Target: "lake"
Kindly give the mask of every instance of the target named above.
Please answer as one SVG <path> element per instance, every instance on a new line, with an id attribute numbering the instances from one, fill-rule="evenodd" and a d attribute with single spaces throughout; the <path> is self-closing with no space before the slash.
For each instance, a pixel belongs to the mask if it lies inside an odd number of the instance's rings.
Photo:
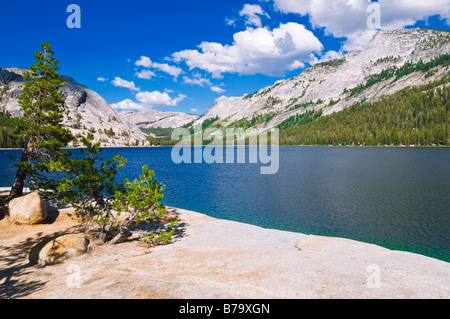
<path id="1" fill-rule="evenodd" d="M 120 170 L 119 179 L 127 176 L 131 179 L 138 177 L 144 164 L 155 171 L 157 180 L 166 185 L 164 204 L 199 212 L 218 218 L 227 219 L 275 229 L 327 236 L 343 237 L 376 244 L 392 249 L 415 252 L 450 262 L 450 148 L 368 148 L 346 147 L 279 147 L 279 171 L 272 175 L 260 175 L 261 164 L 183 164 L 175 164 L 171 158 L 171 146 L 150 148 L 108 148 L 103 151 L 103 156 L 108 159 L 116 152 L 128 160 L 128 165 Z M 0 186 L 11 186 L 15 171 L 7 154 L 19 156 L 20 150 L 0 150 Z"/>

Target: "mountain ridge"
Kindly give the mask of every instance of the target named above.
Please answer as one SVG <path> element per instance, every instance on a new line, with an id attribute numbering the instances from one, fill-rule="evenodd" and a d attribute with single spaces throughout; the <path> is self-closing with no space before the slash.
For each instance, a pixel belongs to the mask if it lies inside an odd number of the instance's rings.
<path id="1" fill-rule="evenodd" d="M 413 29 L 386 31 L 379 31 L 372 39 L 363 50 L 340 55 L 329 61 L 318 63 L 305 69 L 302 73 L 292 78 L 277 81 L 271 86 L 263 88 L 252 94 L 248 94 L 240 97 L 226 97 L 219 100 L 205 112 L 198 122 L 217 118 L 214 125 L 228 126 L 240 121 L 253 119 L 257 116 L 263 119 L 252 128 L 256 130 L 266 130 L 277 126 L 289 118 L 314 110 L 322 110 L 323 115 L 331 114 L 342 110 L 361 101 L 395 93 L 408 86 L 421 85 L 437 80 L 448 74 L 448 68 L 437 68 L 430 77 L 420 71 L 410 73 L 393 82 L 389 81 L 380 81 L 356 94 L 352 94 L 352 90 L 364 86 L 369 77 L 392 68 L 400 68 L 408 63 L 428 62 L 437 57 L 450 53 L 450 31 L 417 28 Z"/>
<path id="2" fill-rule="evenodd" d="M 139 145 L 146 146 L 148 143 L 146 136 L 136 125 L 126 122 L 117 111 L 110 106 L 99 94 L 85 86 L 77 82 L 72 78 L 64 75 L 60 77 L 66 83 L 60 90 L 62 94 L 66 99 L 64 114 L 63 126 L 69 128 L 75 137 L 79 137 L 89 132 L 93 134 L 95 140 L 100 142 L 102 146 L 118 146 Z M 5 110 L 15 117 L 22 115 L 18 100 L 25 82 L 26 81 L 22 74 L 28 70 L 19 68 L 0 68 L 0 108 Z M 70 146 L 78 146 L 76 142 Z"/>
<path id="3" fill-rule="evenodd" d="M 148 137 L 159 137 L 151 133 L 153 128 L 159 131 L 188 125 L 194 121 L 201 121 L 210 125 L 226 127 L 243 125 L 247 129 L 262 131 L 281 126 L 286 121 L 315 112 L 315 116 L 326 116 L 343 110 L 353 105 L 367 101 L 373 101 L 396 93 L 408 87 L 418 87 L 441 79 L 449 74 L 450 31 L 415 28 L 389 31 L 378 31 L 364 49 L 339 55 L 330 60 L 317 63 L 307 68 L 295 77 L 279 80 L 272 85 L 242 96 L 224 97 L 218 100 L 201 116 L 179 112 L 165 112 L 151 109 L 137 112 L 131 111 L 117 112 L 97 93 L 67 76 L 61 76 L 66 85 L 61 88 L 63 96 L 67 97 L 64 123 L 77 137 L 90 131 L 103 146 L 114 146 L 149 145 Z M 20 116 L 18 97 L 25 81 L 22 74 L 27 70 L 16 68 L 0 68 L 0 105 L 14 116 Z M 444 56 L 443 62 L 438 60 Z"/>
<path id="4" fill-rule="evenodd" d="M 140 129 L 165 128 L 175 128 L 183 126 L 199 118 L 199 116 L 192 114 L 180 112 L 173 112 L 161 111 L 152 109 L 148 109 L 137 112 L 131 111 L 123 111 L 119 114 L 129 123 L 137 125 Z"/>

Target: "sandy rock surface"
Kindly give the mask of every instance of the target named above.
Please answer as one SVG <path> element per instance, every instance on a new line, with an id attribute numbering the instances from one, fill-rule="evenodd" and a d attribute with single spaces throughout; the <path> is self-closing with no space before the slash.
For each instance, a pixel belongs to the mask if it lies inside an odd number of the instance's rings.
<path id="1" fill-rule="evenodd" d="M 19 224 L 37 224 L 41 222 L 47 218 L 47 210 L 43 201 L 38 193 L 30 193 L 30 194 L 20 197 L 14 199 L 10 201 L 9 205 L 9 209 L 10 221 Z"/>
<path id="2" fill-rule="evenodd" d="M 45 245 L 39 252 L 39 257 L 37 261 L 30 259 L 30 261 L 43 265 L 47 265 L 56 264 L 70 258 L 78 256 L 83 254 L 87 252 L 89 243 L 90 242 L 85 235 L 81 234 L 67 234 L 58 237 L 52 240 Z"/>
<path id="3" fill-rule="evenodd" d="M 80 233 L 83 227 L 66 216 L 66 211 L 50 211 L 48 221 L 38 225 L 18 225 L 10 224 L 7 216 L 0 221 L 0 298 L 336 298 L 450 298 L 450 263 L 415 254 L 389 250 L 378 246 L 340 238 L 331 238 L 267 229 L 235 222 L 217 219 L 191 211 L 171 208 L 169 213 L 183 222 L 175 241 L 172 245 L 149 248 L 138 239 L 112 246 L 100 244 L 94 240 L 90 241 L 87 253 L 55 265 L 40 266 L 30 262 L 30 257 L 38 253 L 43 244 L 59 236 L 71 233 Z"/>

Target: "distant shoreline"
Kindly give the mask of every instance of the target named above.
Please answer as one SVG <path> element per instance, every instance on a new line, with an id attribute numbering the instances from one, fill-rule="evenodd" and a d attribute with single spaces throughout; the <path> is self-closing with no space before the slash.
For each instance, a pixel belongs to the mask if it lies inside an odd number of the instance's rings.
<path id="1" fill-rule="evenodd" d="M 450 146 L 444 145 L 436 145 L 432 146 L 428 145 L 391 145 L 370 146 L 348 145 L 277 145 L 280 147 L 334 147 L 338 148 L 342 147 L 357 148 L 449 148 Z M 155 145 L 153 146 L 101 146 L 100 148 L 104 149 L 125 148 L 131 149 L 132 148 L 151 148 L 172 147 L 176 145 Z M 85 147 L 74 147 L 72 148 L 61 148 L 64 150 L 85 149 Z M 0 150 L 23 150 L 23 148 L 0 148 Z M 204 144 L 200 146 L 208 146 L 208 144 Z M 253 145 L 244 145 L 247 146 L 255 146 Z M 241 145 L 233 145 L 236 147 Z M 190 145 L 193 146 L 198 146 L 196 145 Z M 266 146 L 271 146 L 270 144 Z"/>

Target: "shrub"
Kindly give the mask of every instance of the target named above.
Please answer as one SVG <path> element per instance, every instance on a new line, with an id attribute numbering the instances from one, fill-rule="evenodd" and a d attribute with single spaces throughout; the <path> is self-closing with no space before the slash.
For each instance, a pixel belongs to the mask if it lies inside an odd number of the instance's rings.
<path id="1" fill-rule="evenodd" d="M 158 183 L 154 176 L 154 171 L 149 170 L 147 166 L 143 166 L 140 178 L 131 182 L 126 178 L 120 182 L 116 182 L 116 175 L 119 169 L 126 165 L 126 161 L 117 154 L 110 159 L 105 161 L 97 155 L 102 151 L 98 144 L 92 144 L 93 136 L 89 135 L 81 139 L 87 149 L 80 151 L 87 156 L 79 158 L 63 158 L 59 161 L 52 162 L 52 171 L 59 171 L 64 174 L 58 186 L 58 198 L 62 204 L 72 204 L 76 216 L 79 220 L 97 225 L 100 229 L 98 237 L 103 241 L 112 244 L 116 244 L 122 239 L 132 236 L 128 226 L 134 222 L 138 223 L 144 221 L 150 222 L 154 218 L 162 218 L 167 212 L 162 202 L 164 185 Z"/>

